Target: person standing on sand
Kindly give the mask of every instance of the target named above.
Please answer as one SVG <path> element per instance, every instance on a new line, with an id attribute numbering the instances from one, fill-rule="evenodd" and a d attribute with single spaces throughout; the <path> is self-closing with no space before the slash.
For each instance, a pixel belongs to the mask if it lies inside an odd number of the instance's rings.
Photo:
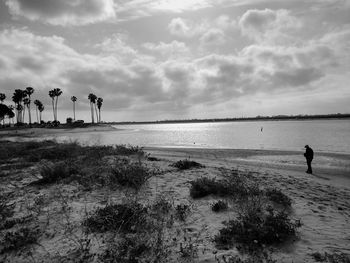
<path id="1" fill-rule="evenodd" d="M 308 168 L 306 172 L 306 173 L 311 174 L 312 174 L 312 170 L 311 163 L 313 159 L 314 153 L 311 147 L 308 146 L 310 145 L 307 145 L 305 146 L 306 150 L 304 154 L 304 155 L 306 159 Z"/>

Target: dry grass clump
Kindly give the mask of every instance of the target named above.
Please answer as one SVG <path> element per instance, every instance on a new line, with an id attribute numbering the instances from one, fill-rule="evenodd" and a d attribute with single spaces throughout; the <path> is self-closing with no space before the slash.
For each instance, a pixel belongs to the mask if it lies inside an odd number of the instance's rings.
<path id="1" fill-rule="evenodd" d="M 118 231 L 127 232 L 136 232 L 144 228 L 147 223 L 148 215 L 148 208 L 143 205 L 136 202 L 126 202 L 128 203 L 108 205 L 102 208 L 97 209 L 94 213 L 83 222 L 83 224 L 89 232 L 102 232 L 111 231 L 120 232 Z"/>
<path id="2" fill-rule="evenodd" d="M 0 241 L 0 253 L 3 253 L 15 250 L 17 250 L 23 247 L 31 244 L 36 243 L 40 233 L 40 231 L 36 229 L 32 229 L 27 227 L 23 227 L 15 231 L 5 233 L 1 238 Z"/>
<path id="3" fill-rule="evenodd" d="M 350 263 L 350 255 L 343 253 L 328 253 L 326 252 L 323 254 L 319 252 L 314 252 L 316 253 L 311 254 L 315 261 L 320 262 L 339 263 Z"/>
<path id="4" fill-rule="evenodd" d="M 285 207 L 290 207 L 291 205 L 291 199 L 280 190 L 275 188 L 271 188 L 273 189 L 267 189 L 266 191 L 266 195 L 269 199 L 271 201 L 281 205 Z"/>
<path id="5" fill-rule="evenodd" d="M 271 206 L 265 207 L 265 202 L 258 197 L 254 198 L 250 198 L 245 200 L 239 212 L 238 218 L 227 222 L 225 227 L 219 231 L 219 234 L 215 236 L 215 243 L 220 247 L 231 247 L 236 242 L 250 248 L 282 243 L 288 239 L 296 237 L 297 233 L 297 229 L 301 226 L 300 221 L 296 220 L 292 220 L 286 212 L 274 210 Z"/>
<path id="6" fill-rule="evenodd" d="M 247 196 L 253 196 L 260 195 L 261 191 L 257 184 L 252 183 L 247 180 L 244 176 L 237 173 L 233 173 L 229 174 L 226 174 L 224 179 L 217 180 L 216 178 L 209 178 L 203 177 L 198 179 L 191 182 L 190 194 L 192 198 L 199 198 L 204 197 L 210 195 L 214 195 L 224 197 L 230 196 L 231 197 L 241 198 Z"/>
<path id="7" fill-rule="evenodd" d="M 141 162 L 133 162 L 127 159 L 117 159 L 111 170 L 111 173 L 109 177 L 109 182 L 111 185 L 118 184 L 124 186 L 130 187 L 136 189 L 140 189 L 156 172 L 147 167 Z"/>
<path id="8" fill-rule="evenodd" d="M 130 145 L 125 145 L 121 144 L 123 145 L 116 145 L 114 149 L 115 149 L 115 154 L 124 155 L 133 155 L 135 154 L 143 156 L 145 155 L 145 153 L 142 147 Z"/>
<path id="9" fill-rule="evenodd" d="M 60 181 L 60 180 L 68 178 L 73 175 L 79 173 L 79 167 L 70 162 L 57 162 L 59 163 L 51 164 L 46 164 L 42 166 L 40 170 L 40 174 L 42 178 L 32 183 L 33 184 L 38 185 L 51 184 Z"/>
<path id="10" fill-rule="evenodd" d="M 226 201 L 220 200 L 218 200 L 218 201 L 212 204 L 211 207 L 212 211 L 217 212 L 224 211 L 228 209 L 228 205 Z"/>
<path id="11" fill-rule="evenodd" d="M 194 168 L 201 168 L 205 167 L 205 166 L 197 162 L 189 160 L 190 159 L 183 159 L 185 160 L 180 160 L 170 165 L 177 168 L 181 170 L 184 170 Z"/>
<path id="12" fill-rule="evenodd" d="M 255 251 L 253 253 L 242 259 L 242 258 L 236 255 L 234 256 L 222 256 L 222 258 L 217 258 L 217 262 L 220 263 L 277 263 L 277 260 L 274 260 L 271 255 L 271 253 L 269 253 L 266 251 Z"/>
<path id="13" fill-rule="evenodd" d="M 0 194 L 0 226 L 4 223 L 7 218 L 11 217 L 14 213 L 14 204 L 9 204 L 9 196 L 4 194 Z"/>
<path id="14" fill-rule="evenodd" d="M 233 194 L 232 190 L 225 180 L 218 180 L 215 178 L 211 178 L 203 177 L 201 178 L 200 178 L 190 182 L 191 183 L 190 194 L 192 198 L 199 198 L 204 197 L 210 195 L 226 196 L 231 195 Z"/>

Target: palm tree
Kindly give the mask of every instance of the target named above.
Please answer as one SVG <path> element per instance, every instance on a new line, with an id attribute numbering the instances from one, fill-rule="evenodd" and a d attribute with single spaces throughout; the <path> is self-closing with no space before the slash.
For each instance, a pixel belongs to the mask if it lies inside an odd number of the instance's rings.
<path id="1" fill-rule="evenodd" d="M 63 93 L 59 88 L 55 88 L 54 91 L 54 93 L 56 97 L 55 107 L 56 117 L 56 122 L 57 120 L 57 111 L 58 113 L 57 109 L 58 97 Z"/>
<path id="2" fill-rule="evenodd" d="M 6 95 L 4 93 L 0 93 L 0 100 L 2 105 L 4 101 L 6 99 Z"/>
<path id="3" fill-rule="evenodd" d="M 26 97 L 26 93 L 22 90 L 18 89 L 17 88 L 13 94 L 12 99 L 15 104 L 15 108 L 17 112 L 17 123 L 22 123 L 22 113 L 23 109 L 22 102 L 25 97 Z"/>
<path id="4" fill-rule="evenodd" d="M 90 99 L 91 114 L 92 119 L 92 123 L 94 123 L 94 114 L 93 105 L 95 105 L 97 97 L 95 94 L 91 93 L 88 96 L 89 101 Z"/>
<path id="5" fill-rule="evenodd" d="M 73 103 L 73 108 L 74 120 L 75 122 L 75 103 L 77 100 L 78 99 L 74 96 L 72 96 L 71 99 Z"/>
<path id="6" fill-rule="evenodd" d="M 2 105 L 4 101 L 6 99 L 6 95 L 4 93 L 0 93 L 0 100 Z M 4 123 L 5 120 L 3 118 L 3 125 L 5 125 L 5 121 Z"/>
<path id="7" fill-rule="evenodd" d="M 31 113 L 30 106 L 31 100 L 31 96 L 34 92 L 34 88 L 30 87 L 28 87 L 24 90 L 26 90 L 26 94 L 27 94 L 29 98 L 29 102 L 27 106 L 28 107 L 29 121 L 30 127 L 31 125 Z"/>
<path id="8" fill-rule="evenodd" d="M 42 117 L 42 113 L 44 110 L 44 105 L 41 103 L 38 107 L 38 109 L 40 113 L 39 112 L 40 118 L 40 123 L 41 125 Z"/>
<path id="9" fill-rule="evenodd" d="M 38 113 L 38 110 L 39 106 L 43 103 L 39 100 L 35 100 L 34 103 L 36 107 L 36 111 L 37 121 L 40 125 Z"/>
<path id="10" fill-rule="evenodd" d="M 58 98 L 62 93 L 62 92 L 59 88 L 55 88 L 55 89 L 49 91 L 49 96 L 51 97 L 52 101 L 53 113 L 54 117 L 54 121 L 57 122 L 57 110 Z"/>
<path id="11" fill-rule="evenodd" d="M 30 99 L 28 98 L 24 98 L 23 101 L 24 106 L 23 115 L 23 121 L 24 119 L 25 113 L 25 109 L 27 106 L 29 112 Z M 30 122 L 30 119 L 29 120 Z"/>
<path id="12" fill-rule="evenodd" d="M 101 110 L 103 99 L 102 98 L 98 98 L 97 101 L 97 106 L 99 113 L 98 122 L 101 122 Z"/>
<path id="13" fill-rule="evenodd" d="M 49 93 L 49 95 L 52 100 L 52 108 L 53 112 L 54 120 L 56 120 L 55 109 L 54 105 L 54 101 L 55 97 L 54 90 L 50 90 Z"/>
<path id="14" fill-rule="evenodd" d="M 15 116 L 14 112 L 13 112 L 15 108 L 13 105 L 9 105 L 9 109 L 11 110 L 12 114 L 11 113 L 9 117 L 12 121 L 12 123 L 14 123 L 13 119 Z M 10 124 L 10 119 L 9 121 L 9 126 Z"/>

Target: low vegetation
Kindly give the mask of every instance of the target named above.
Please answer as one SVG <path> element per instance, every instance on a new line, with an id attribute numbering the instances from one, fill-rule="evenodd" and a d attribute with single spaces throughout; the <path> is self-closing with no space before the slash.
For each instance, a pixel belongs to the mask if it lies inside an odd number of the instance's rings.
<path id="1" fill-rule="evenodd" d="M 201 164 L 197 162 L 189 160 L 190 159 L 183 159 L 185 160 L 180 160 L 172 164 L 171 166 L 175 167 L 181 170 L 185 170 L 193 168 L 203 168 L 205 167 Z"/>
<path id="2" fill-rule="evenodd" d="M 209 195 L 213 195 L 223 197 L 228 197 L 243 198 L 241 197 L 260 195 L 261 191 L 257 185 L 253 183 L 248 182 L 247 178 L 243 175 L 236 172 L 232 172 L 225 175 L 224 179 L 220 179 L 203 177 L 198 179 L 191 182 L 190 194 L 192 198 L 199 198 L 204 197 Z"/>
<path id="3" fill-rule="evenodd" d="M 220 200 L 216 202 L 211 205 L 211 207 L 212 211 L 217 212 L 224 211 L 228 209 L 228 205 L 226 201 Z"/>
<path id="4" fill-rule="evenodd" d="M 266 191 L 266 195 L 269 199 L 271 201 L 281 205 L 285 207 L 290 207 L 291 205 L 291 199 L 280 190 L 275 188 L 271 188 L 273 189 L 267 189 Z"/>
<path id="5" fill-rule="evenodd" d="M 7 232 L 1 237 L 0 242 L 0 253 L 3 253 L 15 250 L 17 250 L 23 247 L 31 244 L 36 243 L 37 240 L 39 236 L 40 232 L 38 229 L 33 229 L 26 227 L 24 227 L 14 231 Z"/>
<path id="6" fill-rule="evenodd" d="M 136 202 L 128 202 L 128 203 L 108 205 L 102 208 L 97 209 L 94 213 L 83 222 L 83 224 L 89 232 L 104 232 L 109 231 L 120 232 L 118 231 L 127 232 L 136 232 L 144 228 L 147 223 L 148 215 L 148 208 Z"/>
<path id="7" fill-rule="evenodd" d="M 266 207 L 258 198 L 251 198 L 246 200 L 239 212 L 239 218 L 228 221 L 215 237 L 215 242 L 218 247 L 232 247 L 235 242 L 246 246 L 248 249 L 268 245 L 279 244 L 291 238 L 296 238 L 297 234 L 297 230 L 301 225 L 300 221 L 291 219 L 287 213 L 283 211 L 279 211 L 270 206 Z"/>
<path id="8" fill-rule="evenodd" d="M 325 253 L 316 252 L 312 254 L 312 256 L 315 260 L 317 262 L 321 262 L 338 263 L 350 263 L 350 255 L 343 253 L 329 253 L 325 252 Z"/>
<path id="9" fill-rule="evenodd" d="M 109 183 L 112 185 L 118 184 L 122 186 L 127 186 L 136 189 L 140 189 L 156 172 L 148 168 L 141 162 L 132 162 L 128 159 L 117 159 L 111 169 L 111 173 L 109 177 Z"/>

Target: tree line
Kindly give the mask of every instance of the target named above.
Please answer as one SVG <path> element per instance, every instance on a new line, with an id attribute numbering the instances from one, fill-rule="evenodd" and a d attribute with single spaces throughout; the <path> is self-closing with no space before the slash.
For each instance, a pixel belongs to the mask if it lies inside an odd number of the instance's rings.
<path id="1" fill-rule="evenodd" d="M 24 89 L 16 89 L 12 96 L 12 100 L 14 103 L 14 105 L 8 105 L 4 104 L 4 100 L 6 99 L 6 95 L 4 93 L 0 93 L 0 121 L 5 127 L 5 119 L 8 118 L 9 124 L 14 124 L 14 119 L 16 116 L 16 124 L 20 125 L 24 124 L 24 120 L 27 109 L 28 115 L 29 125 L 32 125 L 31 107 L 32 95 L 35 90 L 31 87 L 27 87 Z M 91 93 L 88 96 L 88 100 L 90 101 L 91 115 L 92 123 L 95 123 L 95 115 L 96 117 L 96 122 L 99 123 L 101 122 L 101 109 L 103 101 L 102 97 L 97 97 L 95 94 Z M 55 126 L 59 126 L 58 115 L 58 99 L 63 93 L 62 89 L 56 88 L 51 90 L 50 90 L 48 94 L 51 99 L 52 104 L 53 120 L 51 123 Z M 42 119 L 42 112 L 46 109 L 41 101 L 37 99 L 33 102 L 36 108 L 36 113 L 37 123 L 41 124 L 45 123 Z M 77 96 L 72 96 L 71 100 L 73 104 L 73 111 L 74 121 L 76 120 L 75 105 L 77 100 Z"/>

